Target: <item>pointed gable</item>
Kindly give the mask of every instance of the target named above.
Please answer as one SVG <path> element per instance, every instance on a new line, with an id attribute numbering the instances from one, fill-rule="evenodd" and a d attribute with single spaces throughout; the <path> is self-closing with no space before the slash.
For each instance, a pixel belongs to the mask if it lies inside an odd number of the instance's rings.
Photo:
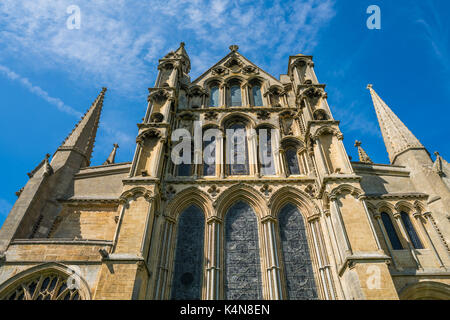
<path id="1" fill-rule="evenodd" d="M 268 88 L 275 86 L 283 87 L 282 83 L 274 77 L 256 65 L 240 53 L 237 46 L 234 45 L 229 47 L 231 51 L 227 55 L 192 82 L 191 86 L 197 86 L 204 87 L 211 81 L 216 80 L 226 82 L 233 78 L 250 81 L 253 79 L 258 79 L 266 84 Z"/>

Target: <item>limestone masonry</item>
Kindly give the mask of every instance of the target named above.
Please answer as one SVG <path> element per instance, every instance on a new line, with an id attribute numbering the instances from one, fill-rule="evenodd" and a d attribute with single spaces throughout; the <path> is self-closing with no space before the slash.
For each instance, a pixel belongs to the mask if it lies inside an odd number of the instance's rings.
<path id="1" fill-rule="evenodd" d="M 0 232 L 0 299 L 152 299 L 227 299 L 234 300 L 257 299 L 450 299 L 450 165 L 436 152 L 434 161 L 424 146 L 376 93 L 372 85 L 368 85 L 391 164 L 374 164 L 357 140 L 359 161 L 350 161 L 342 141 L 343 136 L 327 102 L 325 87 L 316 77 L 312 57 L 299 54 L 289 57 L 287 73 L 276 79 L 244 57 L 234 44 L 226 56 L 194 81 L 189 78 L 190 60 L 183 44 L 160 60 L 155 87 L 149 89 L 148 108 L 136 138 L 136 150 L 132 162 L 114 163 L 118 144 L 102 166 L 89 166 L 106 92 L 104 88 L 79 123 L 53 155 L 49 155 L 31 172 Z M 219 134 L 213 140 L 204 142 L 204 147 L 214 144 L 213 163 L 174 164 L 170 156 L 178 143 L 171 138 L 174 130 L 182 128 L 193 134 L 195 121 L 201 121 L 203 131 L 214 128 Z M 243 163 L 230 164 L 223 160 L 238 153 L 225 147 L 228 129 L 243 130 Z M 263 146 L 259 139 L 264 129 L 275 129 L 263 151 L 269 154 L 270 163 L 262 163 Z M 202 151 L 194 150 L 193 157 L 202 159 Z"/>

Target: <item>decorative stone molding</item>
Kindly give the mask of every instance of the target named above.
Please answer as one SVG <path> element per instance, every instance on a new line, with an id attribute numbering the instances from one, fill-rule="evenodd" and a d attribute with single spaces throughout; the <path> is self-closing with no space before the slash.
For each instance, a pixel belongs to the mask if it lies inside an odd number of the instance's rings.
<path id="1" fill-rule="evenodd" d="M 220 189 L 215 185 L 213 185 L 207 190 L 210 195 L 214 198 L 216 198 L 219 193 L 220 193 Z"/>
<path id="2" fill-rule="evenodd" d="M 257 114 L 257 119 L 260 120 L 266 120 L 270 119 L 271 115 L 272 114 L 268 111 L 262 110 L 263 111 L 258 111 Z"/>
<path id="3" fill-rule="evenodd" d="M 331 201 L 334 201 L 338 198 L 343 194 L 347 193 L 351 194 L 354 198 L 358 198 L 362 195 L 364 194 L 362 190 L 351 185 L 345 184 L 344 184 L 335 188 L 330 192 L 329 197 Z"/>
<path id="4" fill-rule="evenodd" d="M 151 102 L 159 102 L 161 103 L 167 100 L 175 101 L 174 94 L 174 89 L 172 88 L 148 88 L 149 92 L 148 101 Z"/>
<path id="5" fill-rule="evenodd" d="M 162 134 L 161 131 L 156 128 L 148 128 L 140 133 L 136 139 L 136 143 L 142 145 L 146 139 L 160 139 L 162 138 Z"/>
<path id="6" fill-rule="evenodd" d="M 267 197 L 272 193 L 272 189 L 268 184 L 264 184 L 260 189 L 261 192 Z"/>
<path id="7" fill-rule="evenodd" d="M 119 197 L 119 201 L 122 203 L 126 203 L 130 200 L 135 200 L 139 198 L 140 197 L 144 197 L 149 203 L 153 201 L 154 200 L 153 193 L 149 190 L 143 187 L 136 187 L 126 191 Z"/>
<path id="8" fill-rule="evenodd" d="M 213 111 L 208 111 L 210 112 L 205 113 L 205 120 L 210 121 L 214 121 L 218 119 L 218 113 Z"/>

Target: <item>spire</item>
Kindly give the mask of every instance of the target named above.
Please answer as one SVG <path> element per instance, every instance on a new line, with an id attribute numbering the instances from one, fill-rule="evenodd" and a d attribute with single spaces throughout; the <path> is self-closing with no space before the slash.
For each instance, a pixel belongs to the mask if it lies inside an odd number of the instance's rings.
<path id="1" fill-rule="evenodd" d="M 355 141 L 355 147 L 359 148 L 358 149 L 359 160 L 361 163 L 365 163 L 372 164 L 373 162 L 362 147 L 361 148 L 362 143 L 359 141 Z"/>
<path id="2" fill-rule="evenodd" d="M 113 144 L 113 149 L 111 153 L 103 165 L 107 165 L 114 164 L 115 162 L 115 158 L 117 150 L 119 147 L 119 145 L 117 144 Z"/>
<path id="3" fill-rule="evenodd" d="M 397 156 L 410 149 L 426 149 L 405 125 L 376 93 L 371 84 L 367 87 L 370 91 L 371 95 L 385 144 L 391 163 L 395 162 Z"/>
<path id="4" fill-rule="evenodd" d="M 107 89 L 103 88 L 99 95 L 88 110 L 77 124 L 73 130 L 58 149 L 57 151 L 74 151 L 83 155 L 86 161 L 86 166 L 89 166 L 93 150 L 103 104 L 104 97 Z"/>

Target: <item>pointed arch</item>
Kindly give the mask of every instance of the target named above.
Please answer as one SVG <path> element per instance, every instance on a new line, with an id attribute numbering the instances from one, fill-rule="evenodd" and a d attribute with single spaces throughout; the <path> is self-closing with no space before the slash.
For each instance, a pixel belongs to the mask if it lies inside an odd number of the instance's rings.
<path id="1" fill-rule="evenodd" d="M 212 209 L 212 205 L 210 197 L 204 192 L 194 187 L 190 187 L 178 193 L 170 202 L 167 207 L 167 211 L 169 216 L 176 220 L 178 219 L 179 215 L 192 205 L 198 206 L 203 212 L 207 219 L 215 214 Z"/>
<path id="2" fill-rule="evenodd" d="M 220 122 L 220 127 L 226 129 L 226 127 L 236 120 L 241 120 L 247 123 L 248 123 L 250 128 L 255 128 L 256 125 L 254 120 L 248 115 L 242 112 L 231 112 L 233 113 L 229 113 L 222 118 Z"/>
<path id="3" fill-rule="evenodd" d="M 20 286 L 25 286 L 35 278 L 49 276 L 58 276 L 65 281 L 70 277 L 75 276 L 75 280 L 78 288 L 75 289 L 78 293 L 81 300 L 91 300 L 91 292 L 88 284 L 85 279 L 81 276 L 73 266 L 67 266 L 60 263 L 51 262 L 38 265 L 30 268 L 17 274 L 1 284 L 0 287 L 0 299 L 5 299 L 13 293 Z M 55 286 L 55 292 L 57 296 L 62 294 L 66 291 L 75 290 L 67 288 L 67 283 L 61 283 L 59 279 Z M 47 291 L 51 287 L 52 283 L 48 283 Z M 65 287 L 67 289 L 60 290 Z"/>
<path id="4" fill-rule="evenodd" d="M 221 194 L 214 204 L 216 211 L 217 216 L 221 219 L 224 219 L 227 212 L 230 207 L 238 201 L 242 201 L 248 203 L 253 209 L 255 213 L 259 219 L 263 218 L 267 213 L 267 209 L 266 200 L 255 189 L 248 185 L 241 183 L 229 188 Z"/>
<path id="5" fill-rule="evenodd" d="M 399 296 L 401 300 L 450 300 L 450 286 L 442 283 L 430 281 L 425 281 L 423 282 L 417 283 L 406 286 L 400 293 Z"/>
<path id="6" fill-rule="evenodd" d="M 294 205 L 299 208 L 300 212 L 304 215 L 305 219 L 308 219 L 313 216 L 321 213 L 319 208 L 310 197 L 309 195 L 302 191 L 293 187 L 287 186 L 283 187 L 275 192 L 270 199 L 269 203 L 269 207 L 271 210 L 271 215 L 276 219 L 281 209 L 286 205 L 290 203 Z"/>

